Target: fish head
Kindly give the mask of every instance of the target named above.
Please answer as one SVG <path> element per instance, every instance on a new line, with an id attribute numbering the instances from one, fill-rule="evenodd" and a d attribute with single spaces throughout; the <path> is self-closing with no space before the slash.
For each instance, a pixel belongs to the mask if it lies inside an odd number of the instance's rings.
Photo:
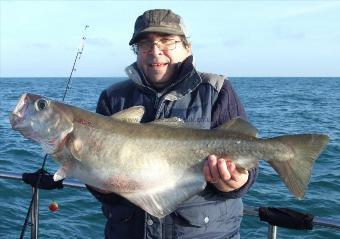
<path id="1" fill-rule="evenodd" d="M 28 93 L 24 93 L 21 97 L 14 110 L 10 115 L 10 122 L 13 129 L 20 132 L 25 137 L 39 143 L 47 154 L 52 154 L 59 150 L 65 143 L 68 134 L 73 131 L 72 113 L 60 103 L 56 102 L 44 97 Z"/>

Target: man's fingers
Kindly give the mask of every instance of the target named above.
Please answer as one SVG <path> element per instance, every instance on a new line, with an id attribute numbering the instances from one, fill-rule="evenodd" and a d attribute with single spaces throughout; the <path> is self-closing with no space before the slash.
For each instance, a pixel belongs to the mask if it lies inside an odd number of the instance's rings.
<path id="1" fill-rule="evenodd" d="M 203 172 L 205 179 L 207 182 L 211 182 L 213 180 L 209 167 L 208 161 L 205 161 L 203 168 Z"/>
<path id="2" fill-rule="evenodd" d="M 229 160 L 225 158 L 219 158 L 218 159 L 216 155 L 209 155 L 207 160 L 204 164 L 203 169 L 203 173 L 206 181 L 215 184 L 216 187 L 224 187 L 222 188 L 228 187 L 235 188 L 239 183 L 239 182 L 242 178 L 242 174 L 237 170 L 236 165 Z"/>
<path id="3" fill-rule="evenodd" d="M 230 162 L 229 160 L 227 163 L 228 170 L 230 174 L 231 179 L 235 181 L 239 181 L 241 175 L 240 174 L 238 170 L 237 169 L 235 164 Z"/>
<path id="4" fill-rule="evenodd" d="M 211 155 L 208 157 L 208 161 L 210 172 L 212 176 L 212 183 L 217 183 L 219 182 L 221 178 L 219 172 L 218 173 L 217 162 L 217 157 L 215 155 Z"/>
<path id="5" fill-rule="evenodd" d="M 218 165 L 217 163 L 218 169 L 219 174 L 221 178 L 224 182 L 230 181 L 229 180 L 231 179 L 231 175 L 229 171 L 229 169 L 227 163 L 224 158 L 219 158 L 218 161 Z"/>
<path id="6" fill-rule="evenodd" d="M 242 172 L 239 171 L 234 163 L 230 161 L 230 158 L 219 158 L 215 155 L 209 155 L 207 160 L 204 162 L 203 169 L 203 173 L 205 178 L 207 182 L 213 183 L 215 187 L 219 190 L 224 192 L 228 192 L 239 188 L 243 186 L 247 182 L 248 178 L 248 171 Z"/>

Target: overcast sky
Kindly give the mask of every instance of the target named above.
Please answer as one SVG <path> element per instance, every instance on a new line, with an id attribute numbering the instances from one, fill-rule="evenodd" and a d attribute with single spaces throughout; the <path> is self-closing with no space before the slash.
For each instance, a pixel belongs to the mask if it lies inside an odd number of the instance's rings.
<path id="1" fill-rule="evenodd" d="M 125 76 L 124 68 L 136 59 L 128 44 L 132 34 L 135 19 L 146 10 L 156 8 L 169 8 L 183 17 L 189 33 L 198 70 L 232 76 L 340 76 L 340 1 L 315 0 L 305 1 L 165 1 L 56 1 L 12 1 L 0 0 L 0 77 L 17 76 L 23 77 L 54 76 L 69 76 L 85 25 L 89 25 L 84 52 L 78 64 L 75 76 L 112 77 Z"/>

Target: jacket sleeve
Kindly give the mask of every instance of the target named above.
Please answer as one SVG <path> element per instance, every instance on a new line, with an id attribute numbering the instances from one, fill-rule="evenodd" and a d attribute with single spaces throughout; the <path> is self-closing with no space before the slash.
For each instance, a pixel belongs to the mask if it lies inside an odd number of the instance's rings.
<path id="1" fill-rule="evenodd" d="M 215 104 L 213 108 L 212 115 L 212 128 L 218 127 L 220 125 L 236 117 L 240 117 L 244 119 L 247 118 L 242 104 L 239 98 L 228 80 L 225 80 L 221 89 L 219 95 Z M 222 196 L 226 198 L 238 198 L 244 196 L 248 192 L 250 188 L 254 183 L 258 173 L 258 167 L 248 170 L 249 174 L 248 181 L 240 188 L 230 192 L 222 192 L 216 189 L 212 184 L 208 183 L 208 188 L 209 188 Z"/>

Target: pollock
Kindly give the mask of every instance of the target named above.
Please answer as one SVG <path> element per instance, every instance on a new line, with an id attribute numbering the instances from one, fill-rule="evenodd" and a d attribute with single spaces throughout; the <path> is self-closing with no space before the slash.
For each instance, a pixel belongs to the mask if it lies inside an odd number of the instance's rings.
<path id="1" fill-rule="evenodd" d="M 27 93 L 22 95 L 16 107 L 9 117 L 13 129 L 18 131 L 25 137 L 39 143 L 47 154 L 51 155 L 60 167 L 54 175 L 56 181 L 68 177 L 76 178 L 84 183 L 103 190 L 114 192 L 126 198 L 149 213 L 160 218 L 171 213 L 184 201 L 203 190 L 206 185 L 202 170 L 205 161 L 208 155 L 214 154 L 219 157 L 228 156 L 240 170 L 247 170 L 258 166 L 259 160 L 264 160 L 271 165 L 291 192 L 298 198 L 303 198 L 310 179 L 313 164 L 327 144 L 329 139 L 327 135 L 317 134 L 284 135 L 266 139 L 256 137 L 258 131 L 251 124 L 239 118 L 234 119 L 215 129 L 207 130 L 187 127 L 183 121 L 177 118 L 164 119 L 142 124 L 140 122 L 145 110 L 142 106 L 132 107 L 117 113 L 109 117 L 94 113 L 40 96 Z"/>

